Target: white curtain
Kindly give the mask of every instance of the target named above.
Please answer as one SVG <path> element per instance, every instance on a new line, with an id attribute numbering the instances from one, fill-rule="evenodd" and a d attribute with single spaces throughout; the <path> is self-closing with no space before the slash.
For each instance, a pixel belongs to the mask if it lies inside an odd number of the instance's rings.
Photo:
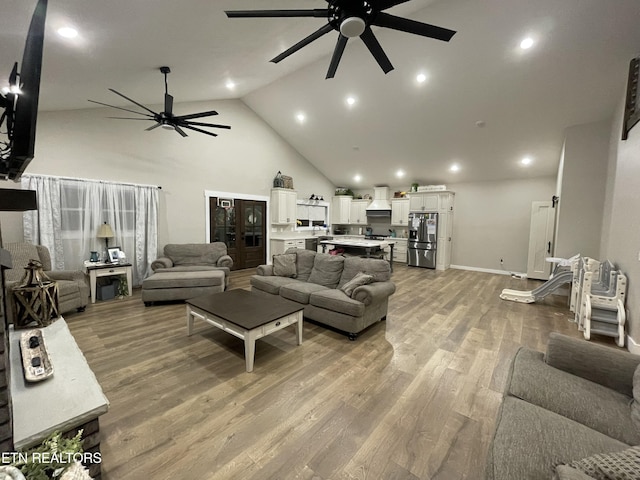
<path id="1" fill-rule="evenodd" d="M 100 225 L 106 222 L 111 226 L 115 236 L 108 240 L 109 248 L 118 247 L 125 253 L 127 262 L 133 265 L 133 285 L 139 285 L 150 272 L 150 266 L 157 254 L 158 188 L 154 186 L 136 185 L 80 179 L 72 179 L 35 175 L 22 175 L 22 188 L 37 191 L 38 209 L 24 213 L 24 238 L 28 243 L 45 245 L 49 248 L 52 259 L 52 268 L 59 270 L 82 270 L 84 260 L 89 260 L 91 251 L 96 251 L 102 260 L 106 257 L 106 241 L 96 237 Z"/>

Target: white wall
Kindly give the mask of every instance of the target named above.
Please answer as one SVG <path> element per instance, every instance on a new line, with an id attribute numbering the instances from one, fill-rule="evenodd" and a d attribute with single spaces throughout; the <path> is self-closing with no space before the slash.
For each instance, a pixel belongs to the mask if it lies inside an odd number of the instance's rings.
<path id="1" fill-rule="evenodd" d="M 526 272 L 527 267 L 531 206 L 532 201 L 550 200 L 555 191 L 555 177 L 520 180 L 451 184 L 449 188 L 455 192 L 455 200 L 453 234 L 452 264 L 457 266 L 481 268 L 491 270 L 503 270 L 507 272 Z M 502 257 L 504 264 L 499 264 Z"/>
<path id="2" fill-rule="evenodd" d="M 611 141 L 609 174 L 610 174 L 604 211 L 606 215 L 603 231 L 601 257 L 609 259 L 628 276 L 628 284 L 626 304 L 628 315 L 627 321 L 628 332 L 635 344 L 631 346 L 638 353 L 640 349 L 640 223 L 638 212 L 640 208 L 640 123 L 630 131 L 628 140 L 622 141 L 621 136 L 623 109 L 623 99 L 616 113 L 610 133 Z"/>
<path id="3" fill-rule="evenodd" d="M 598 258 L 600 251 L 600 244 L 607 178 L 609 151 L 609 140 L 612 121 L 608 119 L 604 121 L 574 126 L 566 129 L 562 161 L 562 170 L 559 174 L 560 183 L 559 202 L 557 217 L 556 243 L 554 253 L 556 257 L 567 258 L 579 253 L 584 256 Z"/>
<path id="4" fill-rule="evenodd" d="M 38 117 L 36 155 L 25 173 L 32 173 L 157 185 L 161 185 L 159 246 L 170 243 L 200 242 L 205 240 L 205 190 L 257 195 L 268 197 L 277 171 L 292 177 L 299 198 L 308 198 L 311 192 L 329 199 L 335 190 L 333 184 L 308 162 L 240 100 L 176 104 L 175 111 L 180 114 L 215 109 L 220 113 L 209 121 L 231 125 L 231 130 L 214 130 L 220 135 L 216 138 L 195 132 L 189 132 L 185 139 L 175 132 L 158 129 L 146 132 L 147 122 L 108 119 L 107 116 L 119 116 L 115 110 L 104 108 L 54 112 L 41 112 Z M 1 214 L 4 241 L 20 241 L 22 237 L 21 214 Z M 3 188 L 19 188 L 19 184 L 1 182 Z"/>

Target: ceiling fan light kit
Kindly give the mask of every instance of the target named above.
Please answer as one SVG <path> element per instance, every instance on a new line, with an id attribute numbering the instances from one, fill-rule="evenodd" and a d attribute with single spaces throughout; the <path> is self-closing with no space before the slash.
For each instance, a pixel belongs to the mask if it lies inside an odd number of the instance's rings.
<path id="1" fill-rule="evenodd" d="M 168 92 L 168 85 L 167 76 L 171 71 L 168 66 L 163 66 L 158 69 L 164 76 L 165 89 L 164 100 L 164 110 L 161 112 L 156 112 L 115 90 L 110 88 L 109 90 L 141 108 L 147 113 L 137 111 L 91 100 L 88 101 L 90 102 L 143 116 L 143 118 L 129 117 L 108 117 L 110 118 L 132 120 L 150 120 L 157 123 L 145 129 L 147 131 L 160 127 L 167 130 L 174 130 L 183 137 L 188 137 L 187 133 L 182 129 L 187 129 L 212 136 L 217 136 L 217 134 L 197 127 L 203 127 L 229 129 L 232 127 L 225 125 L 216 124 L 192 121 L 196 119 L 215 115 L 219 114 L 215 111 L 208 111 L 178 116 L 173 114 L 173 97 Z"/>
<path id="2" fill-rule="evenodd" d="M 229 11 L 225 12 L 229 18 L 263 18 L 286 17 L 312 17 L 321 18 L 326 17 L 328 23 L 317 30 L 271 60 L 272 62 L 277 63 L 333 30 L 339 33 L 326 78 L 334 77 L 347 42 L 351 38 L 360 37 L 385 74 L 394 68 L 371 29 L 371 26 L 383 27 L 448 42 L 456 32 L 448 29 L 388 14 L 383 11 L 399 4 L 405 3 L 410 0 L 367 0 L 354 2 L 353 0 L 327 0 L 328 8 L 324 9 L 290 10 L 253 10 Z"/>

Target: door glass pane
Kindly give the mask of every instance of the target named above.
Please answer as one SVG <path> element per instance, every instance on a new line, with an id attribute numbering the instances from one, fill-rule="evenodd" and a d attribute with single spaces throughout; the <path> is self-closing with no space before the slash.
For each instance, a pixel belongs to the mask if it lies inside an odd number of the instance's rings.
<path id="1" fill-rule="evenodd" d="M 236 241 L 236 235 L 235 212 L 235 207 L 226 207 L 225 210 L 226 219 L 225 240 L 227 247 L 235 247 Z"/>

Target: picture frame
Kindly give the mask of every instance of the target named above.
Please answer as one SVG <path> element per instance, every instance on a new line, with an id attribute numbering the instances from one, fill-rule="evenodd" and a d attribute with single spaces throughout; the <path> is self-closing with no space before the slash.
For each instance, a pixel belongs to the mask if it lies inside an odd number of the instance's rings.
<path id="1" fill-rule="evenodd" d="M 109 262 L 114 263 L 118 263 L 119 261 L 119 257 L 120 247 L 111 247 L 113 248 L 108 248 L 108 258 Z"/>

